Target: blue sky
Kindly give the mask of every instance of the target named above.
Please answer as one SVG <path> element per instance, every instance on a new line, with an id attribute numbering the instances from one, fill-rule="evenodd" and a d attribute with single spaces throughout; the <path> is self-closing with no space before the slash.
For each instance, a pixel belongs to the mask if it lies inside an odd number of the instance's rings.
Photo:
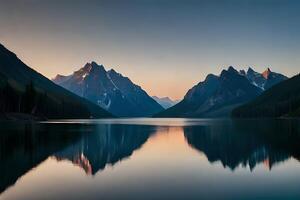
<path id="1" fill-rule="evenodd" d="M 129 77 L 136 83 L 142 86 L 150 95 L 169 96 L 174 99 L 180 98 L 195 84 L 204 79 L 208 73 L 219 74 L 222 69 L 232 65 L 240 69 L 246 69 L 249 65 L 258 71 L 262 71 L 267 67 L 290 76 L 299 73 L 300 56 L 300 11 L 300 1 L 290 0 L 245 0 L 201 1 L 151 0 L 111 1 L 48 0 L 2 0 L 0 4 L 0 42 L 13 51 L 29 65 L 49 78 L 54 77 L 57 73 L 64 74 L 69 74 L 81 67 L 87 62 L 94 60 L 108 69 L 112 68 Z"/>

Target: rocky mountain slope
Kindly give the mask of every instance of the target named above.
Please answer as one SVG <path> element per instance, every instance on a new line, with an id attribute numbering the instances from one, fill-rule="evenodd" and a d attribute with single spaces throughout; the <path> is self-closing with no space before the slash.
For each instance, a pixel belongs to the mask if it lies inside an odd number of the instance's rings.
<path id="1" fill-rule="evenodd" d="M 108 71 L 106 71 L 103 65 L 99 65 L 94 62 L 86 64 L 84 67 L 68 76 L 57 75 L 53 80 L 54 82 L 76 94 L 87 99 L 117 116 L 122 117 L 137 117 L 150 116 L 164 109 L 154 100 L 139 86 L 135 84 L 127 77 L 126 77 L 112 69 Z"/>
<path id="2" fill-rule="evenodd" d="M 200 82 L 188 91 L 183 100 L 174 106 L 154 116 L 157 117 L 229 117 L 232 110 L 236 107 L 253 99 L 258 96 L 264 91 L 286 78 L 285 76 L 270 71 L 269 68 L 265 73 L 260 74 L 249 68 L 247 72 L 243 71 L 238 71 L 231 66 L 227 70 L 223 70 L 219 76 L 209 74 L 204 81 Z"/>

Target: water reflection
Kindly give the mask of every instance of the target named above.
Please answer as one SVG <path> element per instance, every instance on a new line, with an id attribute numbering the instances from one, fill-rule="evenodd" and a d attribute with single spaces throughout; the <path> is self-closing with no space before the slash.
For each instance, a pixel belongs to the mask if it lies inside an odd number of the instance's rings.
<path id="1" fill-rule="evenodd" d="M 219 123 L 212 126 L 203 126 L 185 127 L 184 132 L 187 142 L 194 148 L 205 154 L 210 162 L 221 161 L 224 167 L 228 167 L 233 170 L 237 168 L 240 164 L 244 167 L 249 166 L 250 170 L 253 170 L 257 164 L 264 163 L 271 170 L 274 165 L 284 161 L 292 157 L 299 159 L 300 151 L 300 126 L 299 121 L 293 120 L 275 120 L 245 121 L 241 120 L 239 121 L 232 121 L 223 123 Z"/>
<path id="2" fill-rule="evenodd" d="M 52 154 L 62 149 L 66 146 L 79 139 L 80 135 L 81 126 L 74 127 L 74 126 L 64 127 L 39 125 L 38 124 L 2 123 L 0 126 L 1 127 L 0 138 L 0 178 L 1 176 L 0 185 L 0 193 L 8 187 L 16 182 L 18 178 L 39 164 Z"/>
<path id="3" fill-rule="evenodd" d="M 134 126 L 130 125 L 126 126 L 122 125 L 100 125 L 96 126 L 93 126 L 93 133 L 89 134 L 84 134 L 79 141 L 73 144 L 61 151 L 53 155 L 59 160 L 64 160 L 66 159 L 72 161 L 75 165 L 79 165 L 88 174 L 96 174 L 99 170 L 104 169 L 107 164 L 113 165 L 117 162 L 131 155 L 133 151 L 141 147 L 141 145 L 145 143 L 149 136 L 156 131 L 156 127 L 142 126 Z"/>
<path id="4" fill-rule="evenodd" d="M 0 124 L 0 198 L 15 199 L 45 199 L 44 193 L 49 191 L 47 199 L 100 199 L 155 199 L 180 199 L 184 198 L 195 199 L 203 198 L 208 199 L 242 199 L 246 196 L 253 200 L 258 196 L 264 199 L 289 195 L 299 200 L 300 194 L 295 186 L 300 184 L 300 166 L 298 162 L 300 155 L 300 123 L 296 120 L 262 120 L 258 121 L 204 120 L 164 120 L 156 119 L 146 120 L 144 126 L 141 118 L 138 122 L 134 121 L 118 124 L 118 120 L 112 123 L 77 123 L 13 124 Z M 262 163 L 270 170 L 269 175 L 257 165 Z"/>
<path id="5" fill-rule="evenodd" d="M 102 169 L 108 164 L 113 165 L 117 162 L 131 155 L 133 151 L 140 147 L 156 129 L 155 127 L 146 126 L 100 125 L 62 124 L 15 124 L 2 124 L 0 138 L 0 178 L 0 194 L 9 186 L 13 184 L 23 175 L 30 170 L 38 165 L 50 156 L 54 156 L 58 161 L 67 160 L 79 166 L 88 174 L 93 174 Z"/>

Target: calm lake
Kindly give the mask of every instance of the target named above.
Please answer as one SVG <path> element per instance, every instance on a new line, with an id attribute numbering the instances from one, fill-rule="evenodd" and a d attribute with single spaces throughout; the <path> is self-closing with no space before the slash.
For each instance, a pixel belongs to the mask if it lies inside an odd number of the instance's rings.
<path id="1" fill-rule="evenodd" d="M 24 199 L 28 200 L 41 199 L 76 199 L 80 200 L 97 199 L 207 199 L 285 199 L 300 199 L 300 120 L 219 120 L 191 119 L 144 119 L 82 120 L 53 121 L 45 123 L 0 123 L 0 199 Z"/>

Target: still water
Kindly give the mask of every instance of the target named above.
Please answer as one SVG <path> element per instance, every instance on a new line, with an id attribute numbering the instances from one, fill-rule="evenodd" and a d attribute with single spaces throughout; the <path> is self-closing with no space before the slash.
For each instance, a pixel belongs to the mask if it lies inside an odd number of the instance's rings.
<path id="1" fill-rule="evenodd" d="M 0 199 L 44 199 L 139 199 L 265 199 L 300 199 L 300 121 L 294 120 L 232 120 L 144 119 L 117 119 L 113 120 L 77 120 L 55 121 L 44 123 L 0 123 Z"/>

